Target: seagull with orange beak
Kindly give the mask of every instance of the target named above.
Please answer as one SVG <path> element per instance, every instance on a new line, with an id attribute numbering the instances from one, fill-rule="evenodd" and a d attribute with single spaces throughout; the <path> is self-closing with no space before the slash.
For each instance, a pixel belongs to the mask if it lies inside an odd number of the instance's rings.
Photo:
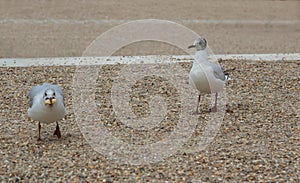
<path id="1" fill-rule="evenodd" d="M 38 121 L 38 131 L 39 129 L 38 137 L 38 141 L 42 140 L 41 139 L 40 134 L 41 128 L 41 124 L 39 123 L 47 123 L 45 124 L 56 122 L 56 129 L 54 133 L 58 138 L 61 138 L 61 134 L 58 123 L 58 120 L 61 120 L 66 114 L 66 110 L 64 102 L 64 94 L 61 88 L 57 85 L 53 85 L 48 83 L 44 83 L 43 85 L 39 85 L 32 87 L 29 93 L 29 97 L 30 99 L 29 103 L 28 116 L 32 118 L 34 120 Z"/>

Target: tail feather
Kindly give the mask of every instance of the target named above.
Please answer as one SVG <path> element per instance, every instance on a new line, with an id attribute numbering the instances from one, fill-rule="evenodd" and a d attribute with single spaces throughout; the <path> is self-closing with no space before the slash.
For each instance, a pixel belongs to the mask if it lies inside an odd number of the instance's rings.
<path id="1" fill-rule="evenodd" d="M 223 71 L 225 76 L 225 80 L 227 81 L 231 80 L 229 72 L 233 71 L 237 68 L 234 68 L 226 70 Z"/>
<path id="2" fill-rule="evenodd" d="M 231 80 L 229 73 L 224 73 L 225 77 L 226 82 L 227 81 Z"/>

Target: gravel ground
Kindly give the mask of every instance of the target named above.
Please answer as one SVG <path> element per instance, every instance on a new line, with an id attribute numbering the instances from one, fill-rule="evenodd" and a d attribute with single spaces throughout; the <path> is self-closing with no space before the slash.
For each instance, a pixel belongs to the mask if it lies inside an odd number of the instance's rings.
<path id="1" fill-rule="evenodd" d="M 46 181 L 79 182 L 126 182 L 146 181 L 161 182 L 169 181 L 174 182 L 221 182 L 299 182 L 300 168 L 299 160 L 300 156 L 299 84 L 300 80 L 299 74 L 300 62 L 244 62 L 230 61 L 220 63 L 228 68 L 236 68 L 231 74 L 232 79 L 227 86 L 227 111 L 220 129 L 214 140 L 205 150 L 198 152 L 190 151 L 201 136 L 205 122 L 209 115 L 206 111 L 209 107 L 210 96 L 206 96 L 201 103 L 199 122 L 192 136 L 180 151 L 161 162 L 147 165 L 137 165 L 119 164 L 93 150 L 83 136 L 76 122 L 72 106 L 72 76 L 76 67 L 42 67 L 20 68 L 0 68 L 1 81 L 0 118 L 1 124 L 0 135 L 1 145 L 0 178 L 1 182 L 42 182 Z M 37 142 L 37 123 L 27 118 L 28 98 L 28 92 L 31 86 L 45 81 L 59 84 L 65 91 L 68 114 L 60 123 L 62 136 L 59 140 L 52 134 L 55 128 L 55 123 L 42 126 L 42 142 Z M 130 143 L 146 144 L 153 141 L 157 141 L 168 136 L 176 125 L 176 110 L 171 110 L 169 119 L 160 124 L 160 129 L 141 132 L 129 129 L 115 118 L 109 97 L 112 78 L 122 65 L 106 66 L 104 71 L 98 79 L 99 89 L 96 94 L 96 100 L 107 103 L 99 108 L 98 112 L 104 114 L 100 121 L 119 138 Z M 158 86 L 153 88 L 148 82 L 154 82 L 155 78 L 147 77 L 142 82 L 154 93 L 160 93 L 164 97 L 175 95 L 168 84 L 160 81 Z M 147 115 L 147 102 L 140 105 L 135 105 L 133 100 L 133 110 L 139 116 Z M 148 101 L 147 97 L 136 94 L 143 101 Z M 173 105 L 176 100 L 176 96 L 168 104 Z M 184 63 L 183 67 L 190 68 L 190 63 Z"/>

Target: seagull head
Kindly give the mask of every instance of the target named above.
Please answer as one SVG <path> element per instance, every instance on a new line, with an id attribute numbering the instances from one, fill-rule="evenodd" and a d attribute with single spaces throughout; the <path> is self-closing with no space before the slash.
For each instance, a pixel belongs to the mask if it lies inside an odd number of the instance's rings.
<path id="1" fill-rule="evenodd" d="M 48 106 L 53 107 L 53 104 L 56 103 L 56 99 L 55 92 L 53 89 L 48 89 L 46 90 L 45 90 L 43 98 L 44 100 L 45 105 L 50 105 Z"/>
<path id="2" fill-rule="evenodd" d="M 194 42 L 192 46 L 191 44 L 188 48 L 188 49 L 192 48 L 196 48 L 197 51 L 204 50 L 205 50 L 207 46 L 207 42 L 205 38 L 197 38 Z"/>

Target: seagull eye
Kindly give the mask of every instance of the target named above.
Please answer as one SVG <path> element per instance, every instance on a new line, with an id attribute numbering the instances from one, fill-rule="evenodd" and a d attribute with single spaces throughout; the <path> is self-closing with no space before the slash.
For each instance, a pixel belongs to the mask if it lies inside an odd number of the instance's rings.
<path id="1" fill-rule="evenodd" d="M 44 95 L 47 96 L 47 95 L 46 91 Z"/>
<path id="2" fill-rule="evenodd" d="M 53 93 L 53 96 L 55 96 L 55 93 Z"/>

